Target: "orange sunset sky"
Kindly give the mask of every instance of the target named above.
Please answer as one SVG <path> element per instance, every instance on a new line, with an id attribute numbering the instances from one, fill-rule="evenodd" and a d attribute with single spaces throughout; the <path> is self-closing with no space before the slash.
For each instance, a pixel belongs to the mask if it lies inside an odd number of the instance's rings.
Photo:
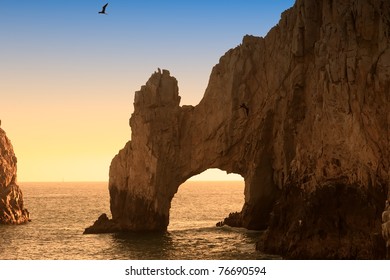
<path id="1" fill-rule="evenodd" d="M 182 104 L 197 105 L 205 90 L 211 70 L 225 52 L 241 43 L 244 34 L 263 36 L 279 21 L 281 12 L 293 5 L 293 0 L 242 1 L 110 1 L 107 10 L 108 15 L 101 15 L 97 13 L 107 1 L 45 1 L 41 0 L 33 1 L 22 0 L 18 1 L 1 1 L 0 34 L 0 117 L 2 125 L 13 145 L 18 161 L 18 181 L 107 181 L 110 161 L 132 136 L 128 121 L 133 109 L 134 92 L 140 88 L 157 68 L 168 69 L 178 80 Z M 224 172 L 207 171 L 195 179 L 208 180 L 240 179 L 238 175 L 229 178 Z"/>

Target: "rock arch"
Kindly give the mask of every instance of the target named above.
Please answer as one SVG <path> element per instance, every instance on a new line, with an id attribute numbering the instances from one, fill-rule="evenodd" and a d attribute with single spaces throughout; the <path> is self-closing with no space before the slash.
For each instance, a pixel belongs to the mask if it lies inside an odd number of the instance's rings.
<path id="1" fill-rule="evenodd" d="M 198 106 L 179 106 L 180 99 L 176 79 L 170 76 L 167 70 L 155 72 L 146 84 L 135 95 L 134 112 L 130 120 L 132 131 L 132 138 L 113 160 L 110 169 L 110 192 L 112 217 L 122 230 L 166 230 L 169 220 L 170 203 L 179 186 L 188 179 L 210 168 L 218 168 L 229 173 L 238 173 L 244 178 L 246 187 L 245 194 L 246 203 L 243 208 L 243 224 L 248 228 L 265 228 L 272 205 L 279 192 L 278 188 L 273 182 L 270 159 L 267 155 L 266 146 L 248 141 L 248 137 L 257 138 L 257 133 L 248 133 L 248 126 L 253 125 L 254 116 L 248 116 L 240 107 L 240 100 L 233 101 L 232 98 L 216 99 L 212 108 L 202 101 Z M 259 130 L 264 139 L 272 137 L 270 128 L 272 117 L 264 119 L 265 127 Z M 254 169 L 248 165 L 258 158 L 262 166 L 254 165 Z"/>
<path id="2" fill-rule="evenodd" d="M 213 168 L 194 176 L 179 186 L 178 190 L 175 194 L 171 204 L 168 230 L 187 229 L 197 227 L 201 224 L 208 227 L 211 226 L 227 224 L 231 226 L 242 226 L 231 223 L 224 223 L 224 216 L 235 214 L 242 209 L 244 198 L 244 179 L 237 174 L 228 174 L 219 169 Z M 189 202 L 191 210 L 183 212 L 183 205 L 185 205 Z M 198 220 L 204 218 L 206 213 L 206 220 Z M 241 223 L 241 219 L 238 221 Z"/>
<path id="3" fill-rule="evenodd" d="M 282 14 L 281 21 L 263 38 L 244 36 L 242 44 L 224 54 L 213 69 L 203 98 L 197 106 L 180 106 L 177 81 L 165 70 L 155 72 L 146 84 L 135 94 L 134 112 L 130 120 L 132 138 L 113 160 L 110 167 L 110 180 L 109 184 L 112 220 L 103 215 L 89 231 L 146 230 L 165 230 L 168 223 L 170 202 L 179 185 L 192 176 L 212 167 L 242 175 L 245 181 L 245 201 L 241 214 L 243 227 L 261 229 L 269 225 L 265 238 L 268 252 L 299 258 L 373 258 L 375 251 L 374 237 L 381 234 L 381 214 L 389 185 L 390 117 L 390 24 L 390 3 L 379 0 L 348 0 L 337 6 L 323 0 L 297 0 L 294 6 Z"/>

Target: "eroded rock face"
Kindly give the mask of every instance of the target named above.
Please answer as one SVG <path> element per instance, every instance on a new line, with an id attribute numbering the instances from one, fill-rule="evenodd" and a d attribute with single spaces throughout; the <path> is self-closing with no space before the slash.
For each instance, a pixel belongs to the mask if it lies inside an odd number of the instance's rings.
<path id="1" fill-rule="evenodd" d="M 4 131 L 0 127 L 0 224 L 21 224 L 29 221 L 29 212 L 24 208 L 23 201 L 23 196 L 19 187 L 16 183 L 17 160 L 11 144 Z"/>
<path id="2" fill-rule="evenodd" d="M 359 1 L 298 0 L 294 7 L 283 13 L 280 22 L 263 38 L 245 36 L 241 45 L 227 52 L 213 69 L 204 97 L 197 106 L 180 106 L 177 82 L 166 70 L 154 73 L 147 83 L 135 95 L 134 112 L 130 120 L 132 138 L 111 162 L 109 187 L 111 200 L 112 221 L 122 230 L 166 230 L 169 220 L 170 203 L 179 186 L 189 178 L 211 167 L 242 175 L 245 180 L 245 203 L 241 212 L 241 226 L 251 229 L 268 229 L 263 248 L 269 252 L 295 258 L 372 258 L 375 252 L 374 236 L 381 233 L 381 214 L 389 185 L 390 55 L 389 41 L 390 27 L 390 5 L 388 1 L 375 0 Z"/>
<path id="3" fill-rule="evenodd" d="M 389 200 L 386 200 L 385 204 L 385 208 L 382 214 L 382 234 L 383 238 L 386 242 L 386 259 L 390 259 L 390 207 Z"/>

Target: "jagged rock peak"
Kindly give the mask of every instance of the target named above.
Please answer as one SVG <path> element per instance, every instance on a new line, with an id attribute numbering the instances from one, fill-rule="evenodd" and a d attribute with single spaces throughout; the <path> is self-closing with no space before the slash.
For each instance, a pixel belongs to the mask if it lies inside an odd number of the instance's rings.
<path id="1" fill-rule="evenodd" d="M 171 77 L 169 71 L 164 69 L 163 69 L 161 73 L 161 69 L 158 69 L 149 79 L 146 85 L 142 86 L 140 91 L 135 92 L 134 105 L 134 110 L 136 111 L 142 108 L 148 108 L 156 106 L 170 106 L 168 105 L 178 106 L 180 102 L 180 98 L 178 94 L 178 89 L 177 82 L 175 78 Z"/>
<path id="2" fill-rule="evenodd" d="M 29 212 L 24 208 L 23 201 L 23 195 L 19 187 L 16 182 L 17 164 L 17 159 L 15 155 L 10 141 L 7 137 L 5 131 L 0 128 L 0 224 L 21 224 L 29 221 Z"/>

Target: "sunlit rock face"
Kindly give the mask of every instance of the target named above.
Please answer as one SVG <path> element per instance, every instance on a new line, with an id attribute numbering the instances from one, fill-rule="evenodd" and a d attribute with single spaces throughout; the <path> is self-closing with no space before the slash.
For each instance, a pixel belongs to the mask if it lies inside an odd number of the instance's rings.
<path id="1" fill-rule="evenodd" d="M 298 0 L 294 7 L 283 13 L 280 22 L 264 38 L 245 36 L 241 45 L 227 52 L 213 69 L 203 98 L 197 106 L 181 106 L 177 82 L 166 70 L 155 72 L 146 84 L 135 95 L 134 112 L 130 120 L 132 138 L 111 162 L 109 187 L 111 202 L 112 220 L 121 231 L 166 230 L 169 220 L 170 203 L 179 186 L 189 178 L 210 168 L 218 168 L 227 172 L 240 174 L 245 180 L 245 201 L 241 213 L 241 226 L 250 229 L 267 229 L 261 249 L 293 258 L 372 258 L 376 256 L 381 228 L 381 215 L 389 184 L 390 54 L 389 42 L 390 26 L 390 5 L 388 1 L 374 0 L 360 1 Z"/>
<path id="2" fill-rule="evenodd" d="M 24 209 L 22 192 L 16 182 L 17 161 L 10 141 L 7 137 L 5 132 L 0 127 L 0 224 L 21 224 L 29 221 L 29 212 L 25 209 Z"/>

